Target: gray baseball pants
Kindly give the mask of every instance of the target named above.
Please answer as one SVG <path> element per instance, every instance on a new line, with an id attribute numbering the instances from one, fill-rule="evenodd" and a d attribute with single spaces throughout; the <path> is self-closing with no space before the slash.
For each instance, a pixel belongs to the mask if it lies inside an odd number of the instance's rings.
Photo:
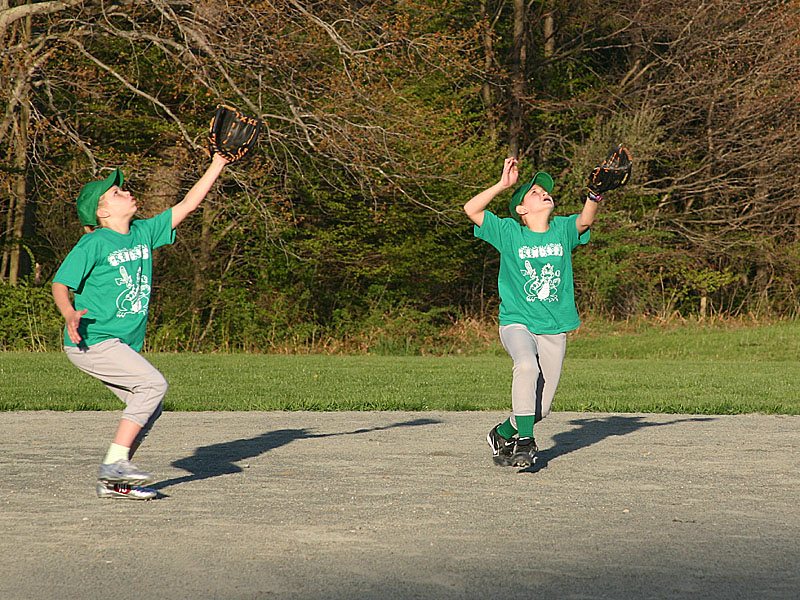
<path id="1" fill-rule="evenodd" d="M 524 324 L 512 324 L 499 327 L 501 343 L 513 360 L 512 397 L 512 407 L 511 424 L 517 428 L 515 415 L 524 416 L 534 415 L 536 423 L 549 414 L 560 376 L 566 349 L 566 333 L 547 335 L 531 333 Z"/>
<path id="2" fill-rule="evenodd" d="M 121 417 L 129 420 L 142 427 L 134 443 L 140 443 L 147 435 L 162 411 L 162 402 L 168 388 L 168 384 L 164 376 L 141 355 L 129 346 L 118 339 L 111 339 L 86 347 L 75 347 L 65 346 L 64 349 L 70 361 L 80 370 L 102 381 L 110 391 L 126 404 Z"/>

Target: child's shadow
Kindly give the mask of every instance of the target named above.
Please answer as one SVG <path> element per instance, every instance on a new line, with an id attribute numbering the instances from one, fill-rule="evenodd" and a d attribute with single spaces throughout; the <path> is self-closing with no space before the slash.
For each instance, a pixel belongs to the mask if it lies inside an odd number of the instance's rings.
<path id="1" fill-rule="evenodd" d="M 590 418 L 571 420 L 570 424 L 578 426 L 573 429 L 556 434 L 553 438 L 555 444 L 551 447 L 536 454 L 536 462 L 529 467 L 519 471 L 534 473 L 546 468 L 551 460 L 555 459 L 577 450 L 588 447 L 609 437 L 625 435 L 643 428 L 664 426 L 678 423 L 695 421 L 699 422 L 713 420 L 713 417 L 697 417 L 676 419 L 668 422 L 647 422 L 643 416 L 621 416 L 614 415 L 601 418 Z"/>
<path id="2" fill-rule="evenodd" d="M 421 418 L 387 425 L 335 433 L 313 433 L 307 429 L 284 429 L 267 432 L 251 438 L 225 442 L 197 448 L 193 455 L 171 462 L 172 466 L 188 471 L 190 474 L 147 485 L 150 489 L 160 490 L 173 485 L 210 478 L 222 475 L 242 472 L 243 468 L 234 463 L 242 460 L 255 457 L 296 440 L 358 434 L 398 427 L 420 426 L 441 423 L 437 419 Z"/>

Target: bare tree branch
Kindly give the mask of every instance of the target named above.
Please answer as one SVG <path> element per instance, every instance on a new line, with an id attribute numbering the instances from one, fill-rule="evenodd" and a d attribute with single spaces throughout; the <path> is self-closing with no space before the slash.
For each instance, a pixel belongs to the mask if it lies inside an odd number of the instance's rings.
<path id="1" fill-rule="evenodd" d="M 24 18 L 38 15 L 53 14 L 76 6 L 82 4 L 85 0 L 66 0 L 60 1 L 39 2 L 31 4 L 24 4 L 14 7 L 6 8 L 0 12 L 0 37 L 4 36 L 6 31 L 10 25 L 19 20 Z"/>
<path id="2" fill-rule="evenodd" d="M 201 150 L 201 146 L 196 143 L 186 130 L 183 124 L 173 112 L 165 104 L 155 97 L 141 89 L 129 81 L 112 68 L 88 52 L 83 44 L 79 41 L 75 39 L 69 39 L 68 41 L 77 47 L 82 54 L 102 69 L 110 74 L 114 77 L 135 94 L 144 98 L 160 108 L 173 121 L 180 131 L 185 142 L 192 148 Z"/>

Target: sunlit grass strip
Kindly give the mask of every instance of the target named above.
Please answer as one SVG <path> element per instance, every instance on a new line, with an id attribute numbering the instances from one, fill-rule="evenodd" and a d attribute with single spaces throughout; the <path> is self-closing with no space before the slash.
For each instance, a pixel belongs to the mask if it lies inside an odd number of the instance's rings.
<path id="1" fill-rule="evenodd" d="M 170 385 L 165 408 L 178 411 L 227 410 L 506 410 L 510 408 L 511 361 L 505 356 L 439 357 L 222 355 L 188 354 L 150 354 L 149 359 L 166 375 Z M 568 355 L 553 409 L 558 410 L 708 414 L 767 413 L 800 414 L 800 365 L 797 361 L 709 360 L 578 358 Z M 120 404 L 100 383 L 76 370 L 61 353 L 0 353 L 0 410 L 119 410 Z"/>

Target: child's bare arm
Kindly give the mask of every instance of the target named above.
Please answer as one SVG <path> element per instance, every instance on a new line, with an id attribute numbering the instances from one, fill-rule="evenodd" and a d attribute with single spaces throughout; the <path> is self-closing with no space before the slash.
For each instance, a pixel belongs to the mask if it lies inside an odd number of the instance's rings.
<path id="1" fill-rule="evenodd" d="M 504 162 L 503 172 L 499 182 L 470 199 L 464 206 L 464 210 L 467 215 L 478 227 L 482 227 L 484 216 L 484 211 L 491 201 L 499 194 L 514 185 L 517 181 L 518 175 L 517 159 L 513 158 L 507 158 Z"/>
<path id="2" fill-rule="evenodd" d="M 587 198 L 583 209 L 576 221 L 576 225 L 579 235 L 582 234 L 591 227 L 594 222 L 596 214 L 598 210 L 599 204 L 597 201 L 593 201 Z"/>
<path id="3" fill-rule="evenodd" d="M 52 285 L 52 294 L 58 308 L 65 320 L 67 329 L 67 333 L 70 339 L 74 343 L 79 343 L 82 339 L 78 332 L 78 328 L 81 317 L 87 313 L 88 309 L 80 311 L 75 310 L 70 299 L 69 290 L 64 284 L 54 282 Z"/>
<path id="4" fill-rule="evenodd" d="M 197 208 L 206 196 L 228 162 L 223 157 L 218 154 L 214 154 L 210 165 L 204 174 L 194 185 L 186 195 L 182 201 L 172 207 L 172 228 L 174 229 L 193 211 Z"/>

